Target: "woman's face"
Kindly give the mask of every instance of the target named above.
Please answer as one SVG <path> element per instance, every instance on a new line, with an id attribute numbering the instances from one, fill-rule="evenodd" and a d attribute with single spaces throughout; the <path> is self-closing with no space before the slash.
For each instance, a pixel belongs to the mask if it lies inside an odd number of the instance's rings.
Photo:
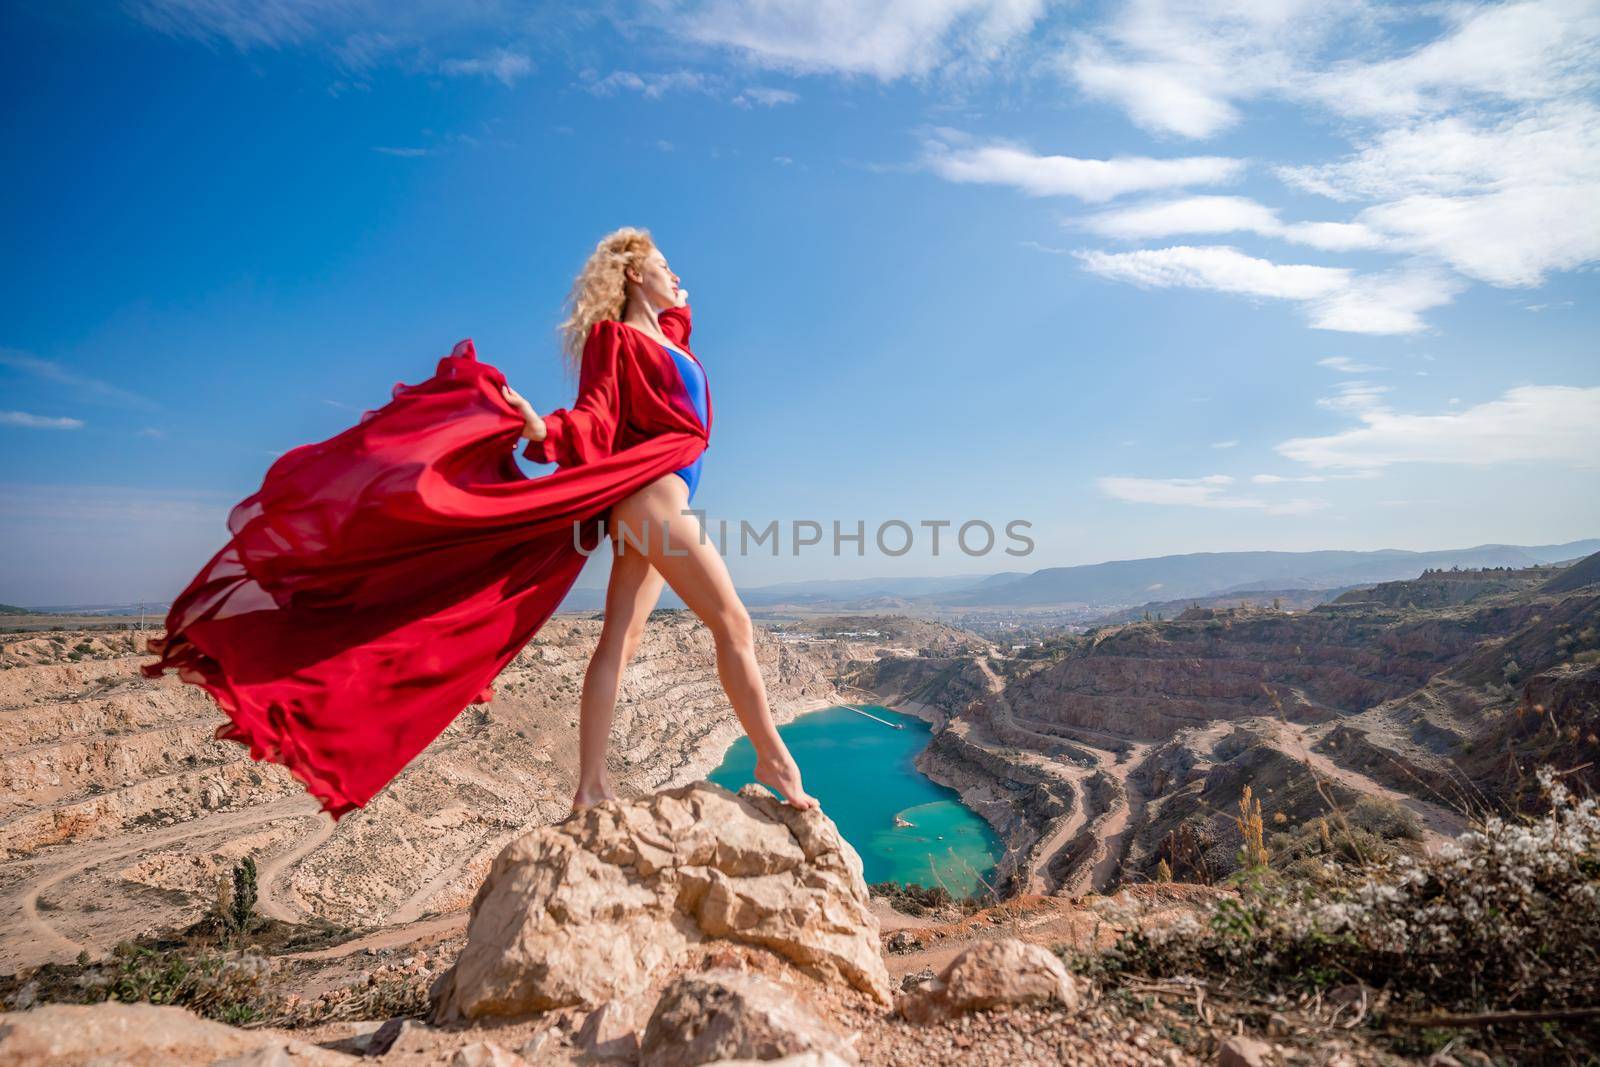
<path id="1" fill-rule="evenodd" d="M 638 286 L 644 298 L 657 310 L 677 305 L 677 300 L 679 276 L 670 269 L 663 253 L 658 249 L 651 249 L 639 272 Z"/>

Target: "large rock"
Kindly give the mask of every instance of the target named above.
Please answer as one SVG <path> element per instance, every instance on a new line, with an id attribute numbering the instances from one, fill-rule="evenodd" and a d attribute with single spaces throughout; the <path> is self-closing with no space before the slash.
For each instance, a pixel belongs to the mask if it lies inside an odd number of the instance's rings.
<path id="1" fill-rule="evenodd" d="M 819 808 L 801 812 L 751 785 L 736 795 L 704 781 L 639 799 L 601 802 L 556 825 L 544 827 L 515 840 L 500 853 L 473 901 L 468 941 L 457 962 L 433 987 L 433 1020 L 442 1022 L 604 1003 L 635 996 L 684 957 L 689 945 L 715 938 L 766 947 L 819 979 L 842 980 L 888 1004 L 889 979 L 878 949 L 879 923 L 871 910 L 860 858 Z"/>
<path id="2" fill-rule="evenodd" d="M 1074 981 L 1059 959 L 1043 947 L 1012 938 L 993 941 L 980 941 L 954 958 L 937 977 L 916 987 L 902 997 L 897 1007 L 901 1015 L 914 1022 L 930 1022 L 970 1011 L 1029 1005 L 1055 1004 L 1068 1009 L 1077 1008 L 1078 994 Z"/>
<path id="3" fill-rule="evenodd" d="M 0 1062 L 9 1067 L 77 1067 L 94 1062 L 123 1067 L 171 1067 L 176 1064 L 209 1064 L 218 1061 L 255 1065 L 273 1064 L 285 1059 L 301 1067 L 334 1067 L 359 1063 L 358 1059 L 267 1032 L 243 1030 L 201 1018 L 179 1007 L 111 1002 L 92 1005 L 52 1005 L 27 1011 L 0 1014 Z"/>
<path id="4" fill-rule="evenodd" d="M 727 970 L 715 970 L 678 979 L 663 992 L 646 1027 L 641 1044 L 640 1067 L 692 1067 L 727 1059 L 768 1060 L 809 1052 L 827 1053 L 853 1064 L 857 1058 L 844 1038 L 825 1024 L 789 990 L 760 976 Z"/>

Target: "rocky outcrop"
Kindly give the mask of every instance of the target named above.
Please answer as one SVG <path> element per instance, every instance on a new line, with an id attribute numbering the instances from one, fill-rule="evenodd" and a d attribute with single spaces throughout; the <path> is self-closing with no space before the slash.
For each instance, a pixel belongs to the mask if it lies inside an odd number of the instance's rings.
<path id="1" fill-rule="evenodd" d="M 574 1005 L 590 1007 L 639 994 L 679 962 L 691 944 L 717 939 L 761 946 L 820 979 L 840 979 L 887 1004 L 890 984 L 878 948 L 878 924 L 870 906 L 859 857 L 820 809 L 799 812 L 751 785 L 736 795 L 705 781 L 633 801 L 608 801 L 586 809 L 568 821 L 521 836 L 499 853 L 473 902 L 467 943 L 455 965 L 435 984 L 433 1018 L 438 1021 L 527 1013 Z"/>

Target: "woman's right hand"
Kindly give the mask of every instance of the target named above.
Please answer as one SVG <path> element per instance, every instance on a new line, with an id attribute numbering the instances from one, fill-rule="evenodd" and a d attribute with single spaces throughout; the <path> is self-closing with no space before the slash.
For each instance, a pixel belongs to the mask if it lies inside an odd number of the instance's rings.
<path id="1" fill-rule="evenodd" d="M 530 403 L 506 383 L 502 388 L 503 395 L 509 404 L 523 415 L 525 424 L 522 436 L 535 441 L 542 441 L 547 434 L 543 419 L 535 412 Z"/>

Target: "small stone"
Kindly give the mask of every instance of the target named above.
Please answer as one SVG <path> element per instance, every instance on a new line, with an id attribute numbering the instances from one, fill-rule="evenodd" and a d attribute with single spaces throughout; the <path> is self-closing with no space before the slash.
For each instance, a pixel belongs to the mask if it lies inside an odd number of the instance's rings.
<path id="1" fill-rule="evenodd" d="M 545 1029 L 536 1033 L 517 1050 L 519 1055 L 531 1062 L 536 1062 L 540 1054 L 545 1050 L 551 1039 L 551 1030 Z"/>
<path id="2" fill-rule="evenodd" d="M 481 1041 L 464 1047 L 458 1050 L 450 1061 L 450 1067 L 527 1067 L 526 1061 L 520 1056 L 493 1042 Z"/>
<path id="3" fill-rule="evenodd" d="M 1219 1053 L 1218 1067 L 1271 1067 L 1280 1060 L 1273 1046 L 1267 1042 L 1244 1035 L 1236 1035 L 1223 1044 Z"/>
<path id="4" fill-rule="evenodd" d="M 899 953 L 913 951 L 922 947 L 922 941 L 914 936 L 909 930 L 897 930 L 890 934 L 886 941 L 886 947 L 889 951 Z"/>
<path id="5" fill-rule="evenodd" d="M 358 1046 L 365 1056 L 380 1056 L 386 1054 L 404 1037 L 420 1032 L 426 1028 L 412 1019 L 396 1018 L 382 1023 L 368 1038 L 363 1048 L 358 1041 Z"/>
<path id="6" fill-rule="evenodd" d="M 639 1053 L 639 1040 L 634 1009 L 627 1001 L 609 1000 L 588 1014 L 578 1032 L 576 1042 L 583 1049 L 598 1059 L 636 1059 Z"/>

